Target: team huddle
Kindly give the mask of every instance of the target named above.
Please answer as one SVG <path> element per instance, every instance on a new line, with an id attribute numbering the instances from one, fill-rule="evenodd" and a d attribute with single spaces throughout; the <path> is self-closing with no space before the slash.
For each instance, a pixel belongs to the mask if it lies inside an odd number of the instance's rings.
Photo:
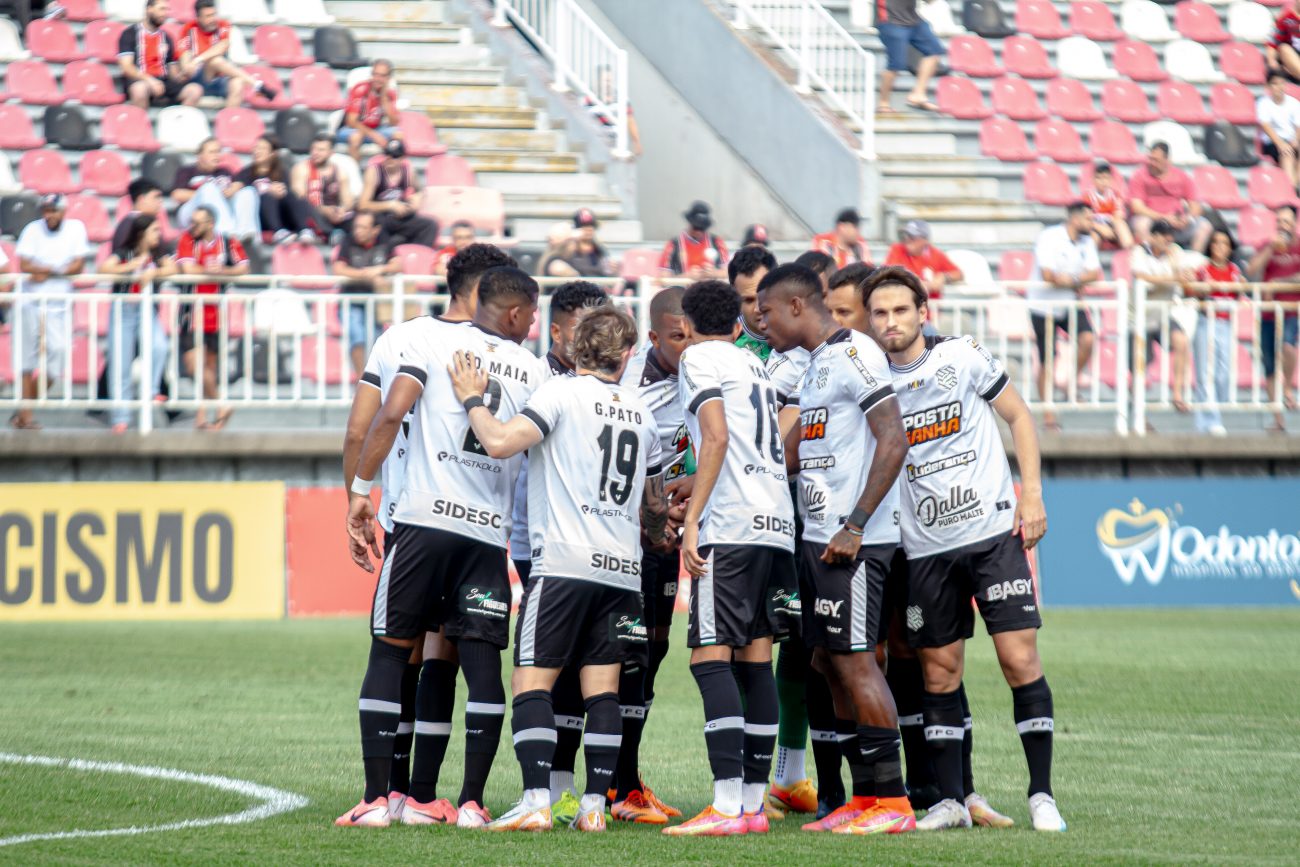
<path id="1" fill-rule="evenodd" d="M 562 823 L 584 832 L 604 831 L 611 820 L 656 825 L 672 837 L 767 833 L 770 820 L 792 812 L 811 814 L 806 831 L 861 835 L 1014 823 L 976 792 L 971 771 L 972 725 L 962 680 L 965 641 L 974 634 L 973 596 L 1008 682 L 1029 772 L 1029 814 L 1035 830 L 1065 830 L 1051 790 L 1052 699 L 1035 644 L 1041 620 L 1026 553 L 1046 532 L 1034 422 L 998 360 L 972 339 L 930 334 L 925 287 L 905 268 L 852 265 L 824 277 L 799 264 L 779 265 L 763 248 L 743 248 L 730 263 L 729 278 L 663 289 L 650 300 L 648 337 L 591 282 L 567 282 L 551 294 L 550 352 L 539 359 L 523 348 L 537 312 L 539 285 L 496 247 L 474 243 L 448 263 L 449 309 L 389 328 L 372 349 L 349 417 L 344 459 L 353 561 L 378 576 L 371 617 L 372 648 L 358 703 L 366 790 L 336 825 L 449 824 L 492 831 L 543 831 Z M 683 569 L 691 579 L 687 637 L 691 672 L 703 699 L 705 744 L 715 785 L 711 805 L 685 822 L 643 782 L 638 759 Z M 500 658 L 510 644 L 510 556 L 524 588 L 514 627 L 510 724 L 524 789 L 518 803 L 495 820 L 482 802 L 507 712 Z M 437 794 L 450 736 L 458 670 L 466 681 L 464 779 L 456 800 Z M 1011 429 L 1022 485 L 1017 495 L 997 423 L 999 415 Z M 585 753 L 586 781 L 579 795 L 574 770 L 579 748 Z M 818 785 L 807 778 L 805 748 L 810 738 Z M 382 496 L 377 514 L 369 492 L 382 470 Z"/>

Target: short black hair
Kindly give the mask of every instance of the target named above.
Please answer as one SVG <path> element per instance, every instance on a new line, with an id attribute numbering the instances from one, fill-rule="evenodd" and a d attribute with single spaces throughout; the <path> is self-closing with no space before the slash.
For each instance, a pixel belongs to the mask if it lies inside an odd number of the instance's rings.
<path id="1" fill-rule="evenodd" d="M 1154 235 L 1159 235 L 1172 238 L 1176 233 L 1171 223 L 1163 219 L 1157 219 L 1151 225 L 1149 229 L 1149 234 Z"/>
<path id="2" fill-rule="evenodd" d="M 886 286 L 899 285 L 910 290 L 917 308 L 928 303 L 928 294 L 921 280 L 909 270 L 900 266 L 887 266 L 877 269 L 861 286 L 861 296 L 864 307 L 870 310 L 870 297 L 877 289 Z"/>
<path id="3" fill-rule="evenodd" d="M 683 287 L 674 285 L 665 287 L 656 293 L 650 301 L 649 315 L 651 328 L 657 330 L 661 327 L 663 316 L 683 316 L 681 300 L 685 291 Z"/>
<path id="4" fill-rule="evenodd" d="M 196 0 L 194 7 L 195 16 L 197 17 L 198 13 L 205 9 L 210 8 L 215 9 L 217 5 L 216 0 Z"/>
<path id="5" fill-rule="evenodd" d="M 1170 152 L 1170 148 L 1167 142 L 1161 141 L 1156 141 L 1149 146 L 1149 151 L 1160 151 L 1167 157 Z"/>
<path id="6" fill-rule="evenodd" d="M 488 268 L 480 274 L 478 287 L 480 305 L 490 305 L 507 306 L 511 303 L 526 299 L 535 302 L 539 293 L 539 286 L 535 279 L 514 265 L 505 265 Z"/>
<path id="7" fill-rule="evenodd" d="M 740 297 L 732 286 L 720 280 L 705 280 L 694 283 L 685 290 L 681 300 L 683 313 L 690 321 L 694 330 L 706 336 L 723 336 L 731 334 L 740 316 Z"/>
<path id="8" fill-rule="evenodd" d="M 749 276 L 753 274 L 760 268 L 765 268 L 769 271 L 777 267 L 777 261 L 773 254 L 765 248 L 760 246 L 746 246 L 739 250 L 731 259 L 728 265 L 728 279 L 733 285 L 739 276 Z"/>
<path id="9" fill-rule="evenodd" d="M 834 268 L 835 260 L 826 253 L 814 250 L 809 250 L 797 257 L 793 264 L 802 266 L 811 270 L 819 276 L 826 273 Z"/>
<path id="10" fill-rule="evenodd" d="M 1281 79 L 1285 82 L 1287 80 L 1287 76 L 1279 69 L 1275 69 L 1270 71 L 1269 71 L 1266 77 L 1266 82 L 1270 83 L 1275 79 Z"/>
<path id="11" fill-rule="evenodd" d="M 797 295 L 806 298 L 821 298 L 823 288 L 819 274 L 811 268 L 797 262 L 782 265 L 767 273 L 758 285 L 757 290 L 760 294 L 780 286 L 788 286 L 791 290 L 791 295 Z"/>
<path id="12" fill-rule="evenodd" d="M 609 298 L 605 291 L 591 282 L 583 280 L 573 280 L 562 284 L 555 288 L 552 294 L 550 307 L 552 315 L 557 313 L 570 314 L 581 308 L 598 307 L 608 302 Z"/>
<path id="13" fill-rule="evenodd" d="M 312 144 L 323 142 L 330 144 L 332 150 L 335 142 L 335 137 L 329 133 L 319 133 L 312 137 Z"/>
<path id="14" fill-rule="evenodd" d="M 1297 210 L 1295 206 L 1287 204 L 1283 204 L 1275 210 L 1275 214 L 1282 211 L 1289 211 L 1293 218 L 1297 216 Z"/>
<path id="15" fill-rule="evenodd" d="M 1077 200 L 1067 205 L 1066 212 L 1067 218 L 1071 218 L 1086 210 L 1091 212 L 1092 208 L 1088 203 L 1082 200 Z"/>
<path id="16" fill-rule="evenodd" d="M 1101 174 L 1112 174 L 1112 167 L 1109 163 L 1103 162 L 1098 162 L 1094 167 L 1094 176 Z"/>
<path id="17" fill-rule="evenodd" d="M 145 196 L 155 191 L 162 192 L 161 186 L 152 180 L 143 177 L 132 180 L 129 184 L 127 190 L 128 196 L 133 204 Z"/>
<path id="18" fill-rule="evenodd" d="M 473 243 L 454 255 L 448 263 L 447 270 L 447 279 L 449 292 L 454 299 L 473 290 L 476 279 L 490 268 L 506 266 L 513 267 L 517 266 L 516 260 L 495 246 L 483 243 Z"/>
<path id="19" fill-rule="evenodd" d="M 859 262 L 855 262 L 837 270 L 830 278 L 828 282 L 828 289 L 835 289 L 846 284 L 852 284 L 855 288 L 860 287 L 865 280 L 872 276 L 877 269 L 875 265 Z"/>

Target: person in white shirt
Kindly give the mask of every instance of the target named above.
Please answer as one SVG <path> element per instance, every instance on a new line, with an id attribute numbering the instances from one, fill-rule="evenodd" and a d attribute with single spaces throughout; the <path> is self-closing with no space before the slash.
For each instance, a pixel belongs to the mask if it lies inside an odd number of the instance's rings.
<path id="1" fill-rule="evenodd" d="M 1167 316 L 1169 323 L 1173 406 L 1180 412 L 1189 412 L 1190 408 L 1184 399 L 1189 355 L 1189 337 L 1196 329 L 1196 308 L 1181 303 L 1183 296 L 1182 283 L 1192 279 L 1192 273 L 1185 263 L 1184 251 L 1174 242 L 1175 229 L 1167 222 L 1159 219 L 1151 226 L 1148 244 L 1134 247 L 1130 265 L 1134 283 L 1133 301 L 1141 294 L 1146 300 L 1144 322 L 1134 325 L 1146 329 L 1146 361 L 1151 362 L 1154 345 L 1162 341 L 1162 324 Z"/>
<path id="2" fill-rule="evenodd" d="M 1300 185 L 1300 167 L 1297 163 L 1297 152 L 1300 148 L 1300 100 L 1285 93 L 1286 76 L 1280 71 L 1275 70 L 1268 74 L 1266 92 L 1256 101 L 1256 114 L 1261 152 L 1282 168 L 1287 174 L 1293 187 Z"/>
<path id="3" fill-rule="evenodd" d="M 1071 333 L 1071 309 L 1084 286 L 1103 277 L 1096 244 L 1092 236 L 1092 210 L 1085 202 L 1077 201 L 1068 206 L 1064 223 L 1043 229 L 1035 243 L 1033 267 L 1027 294 L 1040 362 L 1037 384 L 1040 400 L 1046 400 L 1051 379 L 1048 358 L 1048 340 L 1054 340 L 1058 329 L 1075 338 L 1077 372 L 1082 372 L 1090 359 L 1096 341 L 1090 319 L 1085 310 L 1079 310 Z M 1046 409 L 1043 414 L 1044 425 L 1047 430 L 1059 431 L 1060 425 L 1054 412 Z"/>
<path id="4" fill-rule="evenodd" d="M 20 234 L 16 250 L 21 271 L 30 278 L 17 285 L 17 291 L 24 295 L 48 295 L 62 297 L 31 299 L 17 307 L 14 345 L 15 365 L 22 373 L 22 398 L 29 400 L 38 396 L 38 378 L 43 372 L 48 382 L 52 382 L 62 374 L 70 333 L 68 313 L 72 302 L 66 296 L 72 292 L 71 277 L 83 272 L 88 247 L 87 235 L 83 222 L 65 219 L 66 204 L 62 195 L 50 194 L 41 201 L 42 218 L 27 225 Z M 17 430 L 40 430 L 40 425 L 33 418 L 30 408 L 23 407 L 9 421 Z"/>

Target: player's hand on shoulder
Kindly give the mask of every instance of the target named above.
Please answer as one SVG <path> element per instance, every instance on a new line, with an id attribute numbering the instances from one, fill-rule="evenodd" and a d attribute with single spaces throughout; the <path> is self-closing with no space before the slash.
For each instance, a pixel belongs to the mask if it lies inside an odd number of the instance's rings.
<path id="1" fill-rule="evenodd" d="M 454 393 L 458 401 L 463 402 L 470 397 L 483 395 L 487 389 L 488 377 L 479 365 L 473 353 L 466 351 L 458 351 L 454 354 L 452 363 L 448 367 L 448 371 L 451 376 Z"/>
<path id="2" fill-rule="evenodd" d="M 1040 494 L 1022 493 L 1017 505 L 1013 533 L 1021 535 L 1025 550 L 1032 549 L 1041 539 L 1045 535 L 1047 528 L 1047 522 L 1044 503 Z"/>

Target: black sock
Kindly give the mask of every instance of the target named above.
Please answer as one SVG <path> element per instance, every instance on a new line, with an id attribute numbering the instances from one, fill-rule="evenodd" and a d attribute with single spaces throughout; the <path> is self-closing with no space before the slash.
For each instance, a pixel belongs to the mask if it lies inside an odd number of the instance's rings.
<path id="1" fill-rule="evenodd" d="M 845 801 L 845 792 L 841 773 L 842 753 L 836 729 L 833 702 L 825 676 L 810 667 L 806 682 L 806 696 L 812 753 L 817 775 L 818 796 L 820 801 L 837 806 Z"/>
<path id="2" fill-rule="evenodd" d="M 924 694 L 925 738 L 930 751 L 941 795 L 945 799 L 963 800 L 962 785 L 961 754 L 964 737 L 963 719 L 960 698 L 956 690 L 946 693 L 933 693 L 927 690 Z"/>
<path id="3" fill-rule="evenodd" d="M 907 796 L 902 777 L 899 732 L 895 729 L 862 724 L 857 727 L 858 742 L 864 762 L 870 765 L 874 783 L 875 795 L 881 798 L 897 798 Z"/>
<path id="4" fill-rule="evenodd" d="M 908 789 L 914 791 L 935 783 L 935 777 L 924 733 L 925 725 L 923 707 L 924 684 L 919 660 L 915 658 L 889 657 L 886 678 L 896 705 L 903 748 L 906 759 L 906 778 Z"/>
<path id="5" fill-rule="evenodd" d="M 619 690 L 620 711 L 622 719 L 622 739 L 618 757 L 614 784 L 616 789 L 615 802 L 623 800 L 633 791 L 640 788 L 639 771 L 639 748 L 646 719 L 646 709 L 644 701 L 644 688 L 648 673 L 647 668 L 637 662 L 625 664 L 620 677 Z M 590 715 L 588 721 L 588 731 L 592 731 Z"/>
<path id="6" fill-rule="evenodd" d="M 584 795 L 595 795 L 606 796 L 618 760 L 622 738 L 623 721 L 621 716 L 618 695 L 612 691 L 593 696 L 584 702 L 587 721 L 584 737 L 584 753 L 587 775 Z"/>
<path id="7" fill-rule="evenodd" d="M 959 685 L 958 692 L 960 697 L 963 719 L 964 731 L 962 755 L 963 761 L 963 796 L 969 796 L 975 792 L 972 761 L 973 749 L 973 720 L 963 682 Z"/>
<path id="8" fill-rule="evenodd" d="M 557 732 L 557 741 L 553 763 L 553 770 L 571 773 L 575 770 L 577 754 L 582 744 L 584 705 L 581 690 L 578 668 L 571 666 L 561 671 L 551 691 Z"/>
<path id="9" fill-rule="evenodd" d="M 430 803 L 436 799 L 437 784 L 451 735 L 457 676 L 459 669 L 458 663 L 446 660 L 433 659 L 423 662 L 417 691 L 414 748 L 409 796 L 420 803 Z"/>
<path id="10" fill-rule="evenodd" d="M 734 666 L 747 700 L 744 710 L 744 731 L 743 740 L 744 760 L 743 783 L 768 783 L 777 738 L 779 721 L 779 701 L 772 663 L 736 662 Z"/>
<path id="11" fill-rule="evenodd" d="M 394 747 L 393 761 L 390 771 L 389 790 L 405 794 L 409 792 L 411 755 L 414 729 L 416 694 L 421 668 L 420 664 L 412 664 L 408 662 L 401 685 L 401 712 Z"/>
<path id="12" fill-rule="evenodd" d="M 365 787 L 364 800 L 370 802 L 387 795 L 390 772 L 393 761 L 394 747 L 401 711 L 402 678 L 411 653 L 410 648 L 394 645 L 373 637 L 366 674 L 362 683 L 359 701 L 359 714 L 363 761 L 365 769 Z"/>
<path id="13" fill-rule="evenodd" d="M 501 650 L 487 641 L 463 639 L 458 643 L 461 665 L 467 682 L 465 767 L 463 784 L 458 804 L 463 805 L 472 801 L 482 805 L 484 791 L 499 744 L 505 709 L 505 694 L 501 679 Z"/>
<path id="14" fill-rule="evenodd" d="M 704 728 L 707 752 L 714 780 L 742 779 L 744 771 L 744 719 L 738 686 L 730 662 L 710 661 L 691 665 L 690 669 L 701 692 L 706 723 Z"/>
<path id="15" fill-rule="evenodd" d="M 1038 680 L 1012 689 L 1014 716 L 1025 753 L 1030 775 L 1029 796 L 1039 793 L 1052 794 L 1051 781 L 1052 745 L 1054 726 L 1052 693 L 1044 676 Z"/>
<path id="16" fill-rule="evenodd" d="M 515 697 L 512 704 L 512 729 L 515 754 L 520 765 L 525 789 L 548 789 L 552 758 L 556 742 L 551 694 L 544 690 L 532 690 Z"/>
<path id="17" fill-rule="evenodd" d="M 863 756 L 856 724 L 850 720 L 836 718 L 835 722 L 837 745 L 849 767 L 853 797 L 874 797 L 876 794 L 874 772 Z"/>
<path id="18" fill-rule="evenodd" d="M 645 688 L 645 700 L 647 708 L 652 704 L 654 696 L 654 685 L 660 668 L 669 651 L 669 641 L 652 641 L 649 645 L 649 664 L 647 672 Z"/>

